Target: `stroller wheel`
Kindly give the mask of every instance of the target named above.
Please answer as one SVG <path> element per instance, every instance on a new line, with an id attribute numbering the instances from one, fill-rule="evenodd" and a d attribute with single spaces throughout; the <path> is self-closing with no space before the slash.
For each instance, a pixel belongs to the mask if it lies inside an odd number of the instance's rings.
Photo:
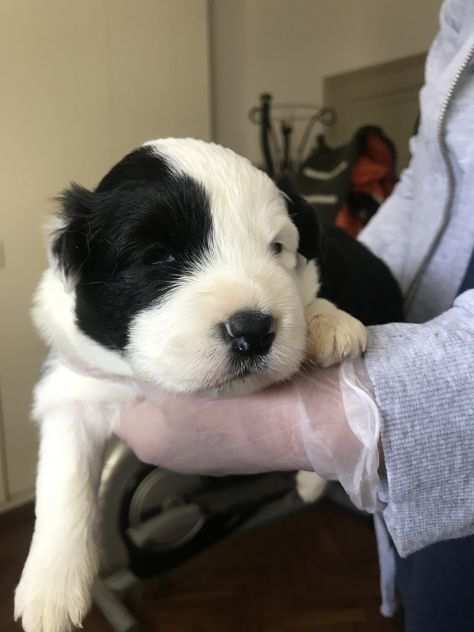
<path id="1" fill-rule="evenodd" d="M 203 523 L 203 517 L 198 507 L 190 500 L 193 494 L 199 491 L 204 485 L 202 477 L 187 475 L 182 475 L 142 464 L 125 445 L 118 441 L 114 441 L 109 450 L 105 460 L 100 489 L 102 555 L 101 566 L 101 576 L 107 576 L 130 566 L 131 558 L 141 550 L 146 551 L 148 555 L 159 554 L 178 548 L 196 535 Z"/>
<path id="2" fill-rule="evenodd" d="M 177 548 L 192 540 L 204 525 L 205 518 L 199 506 L 187 500 L 202 487 L 201 478 L 196 476 L 185 476 L 164 470 L 153 469 L 142 480 L 136 488 L 130 503 L 128 511 L 128 527 L 127 534 L 135 546 L 149 550 L 160 552 Z"/>

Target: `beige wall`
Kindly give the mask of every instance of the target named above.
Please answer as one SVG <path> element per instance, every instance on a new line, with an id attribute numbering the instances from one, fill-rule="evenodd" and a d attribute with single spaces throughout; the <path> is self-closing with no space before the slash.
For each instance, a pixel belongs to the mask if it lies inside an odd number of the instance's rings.
<path id="1" fill-rule="evenodd" d="M 30 395 L 44 352 L 31 327 L 29 309 L 32 292 L 44 263 L 41 227 L 44 218 L 54 207 L 51 198 L 73 179 L 87 185 L 94 185 L 110 165 L 126 151 L 147 139 L 161 136 L 190 135 L 208 138 L 210 134 L 207 1 L 200 0 L 88 0 L 66 3 L 61 0 L 3 0 L 0 4 L 0 139 L 0 240 L 4 246 L 6 267 L 0 269 L 0 385 L 2 396 L 9 496 L 11 500 L 31 489 L 35 464 L 35 433 L 29 421 Z"/>
<path id="2" fill-rule="evenodd" d="M 7 498 L 6 485 L 6 468 L 4 447 L 3 434 L 3 424 L 0 427 L 0 508 L 4 502 L 5 503 Z M 1 394 L 0 391 L 0 424 L 2 424 Z"/>
<path id="3" fill-rule="evenodd" d="M 278 101 L 299 100 L 320 103 L 322 99 L 322 77 L 426 51 L 437 29 L 440 0 L 306 0 L 214 0 L 212 4 L 212 39 L 214 78 L 215 131 L 217 140 L 254 159 L 258 158 L 257 129 L 248 122 L 247 113 L 250 107 L 256 103 L 261 92 L 270 91 Z"/>

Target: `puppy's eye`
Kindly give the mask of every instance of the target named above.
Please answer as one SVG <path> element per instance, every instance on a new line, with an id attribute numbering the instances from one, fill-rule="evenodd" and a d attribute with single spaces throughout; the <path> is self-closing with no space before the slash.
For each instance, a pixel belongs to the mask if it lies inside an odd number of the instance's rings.
<path id="1" fill-rule="evenodd" d="M 174 263 L 176 259 L 174 255 L 169 252 L 166 248 L 157 245 L 150 248 L 144 253 L 143 261 L 145 265 L 168 265 Z"/>
<path id="2" fill-rule="evenodd" d="M 283 244 L 280 242 L 272 242 L 270 247 L 273 254 L 278 255 L 283 251 Z"/>

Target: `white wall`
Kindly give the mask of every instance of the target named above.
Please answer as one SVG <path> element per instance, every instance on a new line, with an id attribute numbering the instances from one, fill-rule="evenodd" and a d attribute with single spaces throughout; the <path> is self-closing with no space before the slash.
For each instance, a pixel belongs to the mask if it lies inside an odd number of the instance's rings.
<path id="1" fill-rule="evenodd" d="M 437 29 L 440 0 L 214 0 L 212 4 L 212 47 L 213 51 L 215 128 L 216 139 L 253 159 L 259 157 L 257 142 L 257 129 L 248 122 L 247 113 L 251 106 L 257 104 L 259 93 L 268 91 L 274 95 L 275 100 L 299 100 L 320 103 L 322 99 L 322 80 L 325 76 L 384 62 L 426 51 Z"/>
<path id="2" fill-rule="evenodd" d="M 32 329 L 29 312 L 32 293 L 45 262 L 41 226 L 46 215 L 55 207 L 51 199 L 73 179 L 91 187 L 122 154 L 146 140 L 161 136 L 190 135 L 208 138 L 210 134 L 208 32 L 207 1 L 201 0 L 86 0 L 65 3 L 61 0 L 3 0 L 0 4 L 0 240 L 4 246 L 6 267 L 0 269 L 0 385 L 3 410 L 8 495 L 11 501 L 31 491 L 35 466 L 35 433 L 29 418 L 32 385 L 37 378 L 44 351 Z"/>

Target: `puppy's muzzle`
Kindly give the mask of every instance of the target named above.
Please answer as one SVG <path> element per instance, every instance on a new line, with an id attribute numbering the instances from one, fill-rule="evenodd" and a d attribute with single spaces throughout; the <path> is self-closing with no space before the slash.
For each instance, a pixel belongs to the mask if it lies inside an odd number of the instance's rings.
<path id="1" fill-rule="evenodd" d="M 228 345 L 232 354 L 237 357 L 250 359 L 263 356 L 268 354 L 275 338 L 275 321 L 272 315 L 260 311 L 248 310 L 242 310 L 232 315 L 228 320 L 221 324 L 220 330 L 223 338 Z"/>

